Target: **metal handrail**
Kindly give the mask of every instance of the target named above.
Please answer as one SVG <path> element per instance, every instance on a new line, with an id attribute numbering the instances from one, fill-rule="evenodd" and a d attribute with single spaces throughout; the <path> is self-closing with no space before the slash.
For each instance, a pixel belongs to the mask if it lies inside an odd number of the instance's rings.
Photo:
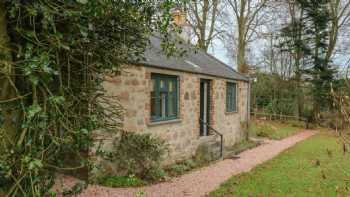
<path id="1" fill-rule="evenodd" d="M 223 134 L 218 131 L 212 127 L 207 123 L 205 122 L 201 119 L 199 119 L 199 120 L 201 124 L 205 124 L 209 129 L 209 131 L 212 130 L 210 131 L 215 131 L 213 132 L 220 136 L 220 158 L 223 158 Z"/>

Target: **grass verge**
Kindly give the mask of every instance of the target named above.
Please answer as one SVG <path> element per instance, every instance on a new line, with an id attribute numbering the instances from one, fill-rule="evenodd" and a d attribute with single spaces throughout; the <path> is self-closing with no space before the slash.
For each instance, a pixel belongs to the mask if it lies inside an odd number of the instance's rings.
<path id="1" fill-rule="evenodd" d="M 136 177 L 118 176 L 107 176 L 99 179 L 98 182 L 99 184 L 108 187 L 132 187 L 143 186 L 147 184 L 147 182 Z"/>
<path id="2" fill-rule="evenodd" d="M 249 135 L 252 137 L 264 137 L 277 140 L 283 139 L 297 133 L 305 128 L 304 123 L 295 121 L 291 122 L 270 121 L 264 120 L 252 120 L 249 127 Z"/>
<path id="3" fill-rule="evenodd" d="M 226 149 L 226 152 L 229 152 L 229 155 L 224 155 L 224 157 L 233 155 L 237 155 L 245 151 L 256 147 L 260 145 L 260 143 L 253 141 L 249 140 L 245 140 L 240 143 L 234 145 L 234 146 L 224 148 Z"/>
<path id="4" fill-rule="evenodd" d="M 249 172 L 233 177 L 218 189 L 209 194 L 210 197 L 229 196 L 296 196 L 300 197 L 313 196 L 317 197 L 322 196 L 332 197 L 333 196 L 350 196 L 350 154 L 343 152 L 341 143 L 339 143 L 337 138 L 329 134 L 323 132 L 305 141 L 298 144 L 277 157 L 261 165 Z"/>

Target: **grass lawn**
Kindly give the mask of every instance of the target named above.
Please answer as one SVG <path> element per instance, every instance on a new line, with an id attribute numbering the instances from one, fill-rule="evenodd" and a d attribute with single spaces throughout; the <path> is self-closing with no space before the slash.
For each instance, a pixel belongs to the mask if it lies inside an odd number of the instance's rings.
<path id="1" fill-rule="evenodd" d="M 342 145 L 338 143 L 336 138 L 324 132 L 300 143 L 273 159 L 261 165 L 249 172 L 233 177 L 218 189 L 209 194 L 210 197 L 229 196 L 259 197 L 274 196 L 295 196 L 299 197 L 308 196 L 322 197 L 345 196 L 350 196 L 350 153 L 344 154 L 342 150 Z"/>
<path id="2" fill-rule="evenodd" d="M 266 137 L 272 139 L 279 140 L 288 137 L 297 133 L 305 128 L 303 123 L 294 121 L 292 122 L 279 122 L 275 121 L 257 120 L 252 120 L 249 127 L 249 132 L 250 136 L 257 137 Z"/>

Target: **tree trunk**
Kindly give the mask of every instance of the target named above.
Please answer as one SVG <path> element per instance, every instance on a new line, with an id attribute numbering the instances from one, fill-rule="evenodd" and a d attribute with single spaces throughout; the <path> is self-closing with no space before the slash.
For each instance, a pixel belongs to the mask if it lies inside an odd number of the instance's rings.
<path id="1" fill-rule="evenodd" d="M 13 121 L 14 111 L 2 110 L 1 105 L 6 106 L 6 101 L 11 99 L 15 97 L 15 92 L 13 87 L 11 83 L 11 78 L 13 71 L 11 53 L 9 47 L 9 38 L 7 33 L 6 12 L 3 0 L 0 0 L 0 115 L 3 120 L 0 123 L 0 136 L 4 136 L 0 140 L 0 159 L 1 157 L 1 152 L 6 148 L 8 144 L 12 143 L 15 135 L 15 128 L 16 130 L 15 124 Z"/>
<path id="2" fill-rule="evenodd" d="M 248 67 L 246 63 L 246 22 L 245 13 L 246 1 L 241 1 L 241 5 L 239 18 L 237 19 L 238 21 L 238 41 L 237 60 L 238 70 L 240 73 L 247 74 L 248 72 Z"/>
<path id="3" fill-rule="evenodd" d="M 297 102 L 298 112 L 298 116 L 300 119 L 303 115 L 304 107 L 304 105 L 303 91 L 302 86 L 301 76 L 300 72 L 297 72 L 296 76 L 297 90 Z"/>
<path id="4" fill-rule="evenodd" d="M 302 79 L 301 77 L 302 73 L 301 68 L 302 54 L 302 50 L 300 47 L 296 47 L 296 53 L 295 64 L 296 74 L 297 92 L 297 98 L 298 112 L 298 116 L 299 118 L 303 116 L 304 106 L 304 102 L 302 84 Z M 297 39 L 295 40 L 302 40 L 302 28 L 300 27 L 298 27 Z M 303 22 L 301 21 L 300 21 L 299 25 Z M 302 20 L 301 18 L 300 20 Z"/>
<path id="5" fill-rule="evenodd" d="M 241 38 L 241 36 L 239 36 L 239 41 L 238 45 L 237 58 L 238 70 L 239 72 L 244 74 L 248 73 L 248 67 L 247 67 L 245 58 L 246 54 L 246 46 L 244 38 Z"/>
<path id="6" fill-rule="evenodd" d="M 322 88 L 324 87 L 321 87 L 319 82 L 315 83 L 317 84 L 313 84 L 313 89 L 314 87 L 313 94 L 313 114 L 314 120 L 315 122 L 319 122 L 321 109 L 321 95 L 323 94 L 318 92 L 323 91 Z M 314 59 L 314 71 L 319 72 L 320 62 L 321 39 L 320 31 L 317 25 L 314 26 L 315 32 L 315 40 Z M 319 81 L 320 79 L 320 74 L 318 73 L 316 73 L 316 76 L 314 73 L 313 80 Z"/>

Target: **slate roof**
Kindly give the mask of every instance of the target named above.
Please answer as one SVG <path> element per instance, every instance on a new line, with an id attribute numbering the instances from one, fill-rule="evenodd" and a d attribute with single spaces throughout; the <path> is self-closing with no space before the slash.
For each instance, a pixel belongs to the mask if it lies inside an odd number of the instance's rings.
<path id="1" fill-rule="evenodd" d="M 161 45 L 161 39 L 153 35 L 150 39 L 150 45 L 145 52 L 145 56 L 146 60 L 140 63 L 142 64 L 159 68 L 175 70 L 207 75 L 229 79 L 244 81 L 249 81 L 248 78 L 240 74 L 230 67 L 216 58 L 200 50 L 196 50 L 190 45 L 181 44 L 181 48 L 186 50 L 186 54 L 182 57 L 167 57 L 162 50 Z"/>

